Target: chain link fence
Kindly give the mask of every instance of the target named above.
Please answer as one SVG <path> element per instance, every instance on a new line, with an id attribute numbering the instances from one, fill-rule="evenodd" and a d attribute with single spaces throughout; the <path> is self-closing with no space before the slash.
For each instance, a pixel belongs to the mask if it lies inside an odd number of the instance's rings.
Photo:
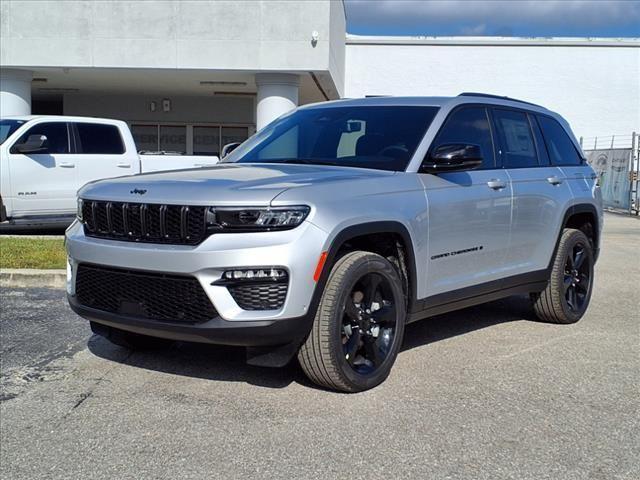
<path id="1" fill-rule="evenodd" d="M 635 132 L 629 135 L 617 135 L 590 137 L 580 137 L 580 144 L 586 156 L 588 162 L 594 169 L 598 176 L 598 182 L 602 191 L 604 207 L 618 211 L 624 211 L 634 215 L 640 215 L 640 136 Z"/>

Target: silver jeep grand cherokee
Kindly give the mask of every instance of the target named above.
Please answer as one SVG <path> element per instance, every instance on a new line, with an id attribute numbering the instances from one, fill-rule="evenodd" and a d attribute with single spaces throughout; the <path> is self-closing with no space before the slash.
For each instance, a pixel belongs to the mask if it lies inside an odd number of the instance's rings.
<path id="1" fill-rule="evenodd" d="M 69 258 L 68 298 L 73 310 L 90 321 L 94 332 L 128 348 L 148 347 L 176 340 L 245 346 L 250 364 L 282 367 L 295 356 L 310 379 L 321 386 L 351 392 L 372 388 L 386 379 L 401 347 L 406 323 L 514 294 L 530 294 L 537 317 L 545 321 L 568 324 L 580 320 L 589 304 L 602 224 L 601 198 L 594 176 L 564 118 L 542 107 L 517 100 L 481 94 L 463 94 L 453 98 L 372 98 L 329 102 L 302 107 L 275 121 L 233 151 L 218 167 L 124 177 L 90 183 L 79 191 L 78 218 L 65 234 Z"/>

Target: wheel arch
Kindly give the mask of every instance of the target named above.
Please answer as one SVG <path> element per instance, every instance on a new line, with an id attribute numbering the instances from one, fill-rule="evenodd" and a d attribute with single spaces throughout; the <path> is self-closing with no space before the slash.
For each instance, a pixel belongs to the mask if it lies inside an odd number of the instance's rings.
<path id="1" fill-rule="evenodd" d="M 314 294 L 314 304 L 316 304 L 316 295 L 323 290 L 332 267 L 342 254 L 349 251 L 360 249 L 381 254 L 390 246 L 379 241 L 385 237 L 393 241 L 393 246 L 397 252 L 399 273 L 406 281 L 407 305 L 408 309 L 417 296 L 417 277 L 414 246 L 409 232 L 406 226 L 398 221 L 374 221 L 347 226 L 339 231 L 332 239 L 330 245 L 326 250 L 327 254 L 326 260 Z M 379 248 L 370 248 L 378 243 Z"/>
<path id="2" fill-rule="evenodd" d="M 546 271 L 551 271 L 554 259 L 558 249 L 563 230 L 566 228 L 575 228 L 583 231 L 588 238 L 593 241 L 593 247 L 594 259 L 597 259 L 600 247 L 600 240 L 599 236 L 600 230 L 598 211 L 595 205 L 587 203 L 582 203 L 569 206 L 565 212 L 563 219 L 558 232 L 554 249 Z M 587 224 L 591 224 L 589 228 Z"/>

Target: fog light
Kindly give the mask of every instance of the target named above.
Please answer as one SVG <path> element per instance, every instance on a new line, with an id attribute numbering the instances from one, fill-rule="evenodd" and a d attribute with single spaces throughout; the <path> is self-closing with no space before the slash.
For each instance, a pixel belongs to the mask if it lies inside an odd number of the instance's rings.
<path id="1" fill-rule="evenodd" d="M 276 267 L 267 267 L 269 268 L 245 269 L 237 269 L 224 271 L 221 281 L 215 282 L 216 283 L 226 283 L 238 281 L 288 281 L 288 274 L 285 269 Z"/>

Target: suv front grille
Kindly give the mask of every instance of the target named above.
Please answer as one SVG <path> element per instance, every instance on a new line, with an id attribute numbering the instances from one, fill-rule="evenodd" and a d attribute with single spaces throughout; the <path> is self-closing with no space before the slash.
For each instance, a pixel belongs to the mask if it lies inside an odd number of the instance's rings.
<path id="1" fill-rule="evenodd" d="M 261 283 L 256 283 L 250 282 L 245 284 L 239 283 L 227 287 L 231 295 L 240 308 L 244 310 L 279 310 L 284 304 L 288 289 L 288 283 L 277 282 Z"/>
<path id="2" fill-rule="evenodd" d="M 85 235 L 93 237 L 104 238 L 116 240 L 155 243 L 196 245 L 203 241 L 206 236 L 206 207 L 200 206 L 187 206 L 98 201 L 84 200 L 82 206 L 82 211 Z"/>
<path id="3" fill-rule="evenodd" d="M 212 319 L 218 315 L 215 309 L 197 279 L 193 277 L 145 272 L 90 265 L 79 264 L 76 277 L 76 295 L 79 303 L 87 307 L 111 313 L 152 320 L 182 323 L 199 323 Z"/>

